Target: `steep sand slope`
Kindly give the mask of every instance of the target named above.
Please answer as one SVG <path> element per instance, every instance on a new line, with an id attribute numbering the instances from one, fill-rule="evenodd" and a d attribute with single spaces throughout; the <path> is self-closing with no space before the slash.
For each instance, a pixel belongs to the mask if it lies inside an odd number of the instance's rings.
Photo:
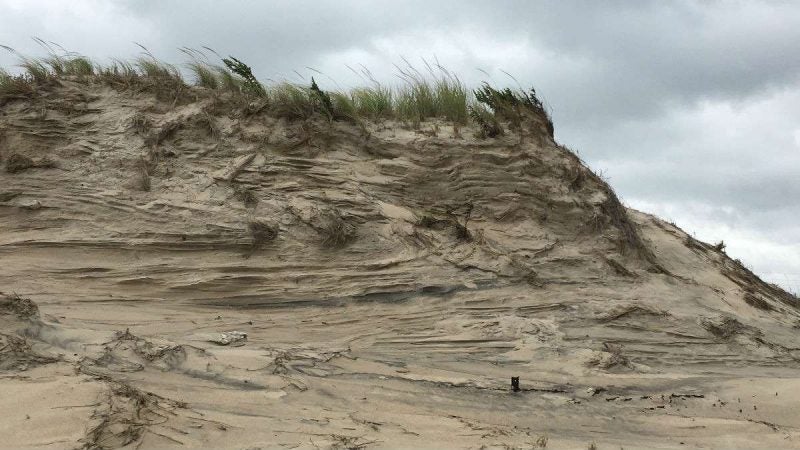
<path id="1" fill-rule="evenodd" d="M 584 448 L 594 441 L 601 448 L 800 448 L 798 311 L 795 297 L 762 282 L 725 254 L 652 216 L 623 208 L 607 185 L 551 139 L 539 122 L 492 140 L 474 138 L 474 130 L 431 121 L 412 131 L 398 123 L 356 125 L 319 119 L 302 122 L 242 113 L 197 89 L 197 100 L 172 106 L 153 97 L 67 82 L 34 101 L 14 101 L 0 108 L 0 292 L 0 446 L 10 448 L 190 448 L 537 448 Z M 230 331 L 246 332 L 248 339 L 228 345 L 215 344 Z M 510 392 L 510 377 L 520 376 L 522 391 Z"/>

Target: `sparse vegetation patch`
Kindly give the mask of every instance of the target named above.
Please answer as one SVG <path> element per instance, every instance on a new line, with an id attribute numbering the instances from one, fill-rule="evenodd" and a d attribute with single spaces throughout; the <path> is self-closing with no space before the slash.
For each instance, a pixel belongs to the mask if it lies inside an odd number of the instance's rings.
<path id="1" fill-rule="evenodd" d="M 323 217 L 321 229 L 319 229 L 322 239 L 322 245 L 327 248 L 342 248 L 356 239 L 356 229 L 355 225 L 342 216 L 341 212 L 333 211 L 327 214 Z"/>

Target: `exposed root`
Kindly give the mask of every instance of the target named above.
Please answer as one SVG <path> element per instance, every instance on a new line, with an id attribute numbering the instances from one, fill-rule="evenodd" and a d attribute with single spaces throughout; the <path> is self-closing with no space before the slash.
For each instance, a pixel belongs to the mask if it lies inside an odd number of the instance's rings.
<path id="1" fill-rule="evenodd" d="M 143 136 L 152 128 L 152 122 L 147 116 L 140 112 L 138 112 L 131 117 L 130 122 L 130 126 L 136 134 Z"/>
<path id="2" fill-rule="evenodd" d="M 166 423 L 176 416 L 175 410 L 188 407 L 185 403 L 175 401 L 135 388 L 128 384 L 114 381 L 110 381 L 111 386 L 101 407 L 94 411 L 92 418 L 98 421 L 87 433 L 81 441 L 84 449 L 106 449 L 119 448 L 133 443 L 140 442 L 146 432 L 151 431 L 160 436 L 179 443 L 184 444 L 174 438 L 151 430 L 151 428 Z"/>
<path id="3" fill-rule="evenodd" d="M 358 436 L 348 436 L 333 434 L 331 438 L 333 442 L 330 447 L 331 450 L 360 450 L 365 448 L 369 445 L 378 442 L 373 440 L 366 440 L 362 437 Z"/>
<path id="4" fill-rule="evenodd" d="M 123 332 L 118 332 L 114 340 L 105 344 L 103 355 L 98 358 L 83 358 L 80 362 L 78 367 L 81 372 L 95 376 L 105 376 L 110 372 L 134 372 L 143 370 L 146 365 L 151 365 L 163 370 L 173 369 L 183 364 L 187 358 L 187 349 L 181 345 L 158 345 L 134 335 L 127 330 Z"/>
<path id="5" fill-rule="evenodd" d="M 293 373 L 300 373 L 304 374 L 310 369 L 322 370 L 321 366 L 336 358 L 342 357 L 347 358 L 352 358 L 349 356 L 350 348 L 341 350 L 317 351 L 300 349 L 272 350 L 271 352 L 273 359 L 266 367 L 275 375 L 287 375 Z"/>
<path id="6" fill-rule="evenodd" d="M 14 335 L 0 333 L 0 370 L 7 370 L 24 371 L 34 367 L 59 361 L 59 358 L 40 354 L 33 350 L 24 338 Z"/>

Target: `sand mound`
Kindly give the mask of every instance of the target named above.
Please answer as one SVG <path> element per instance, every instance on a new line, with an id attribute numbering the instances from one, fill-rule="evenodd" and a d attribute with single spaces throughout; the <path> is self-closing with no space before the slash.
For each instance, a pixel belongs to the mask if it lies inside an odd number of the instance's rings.
<path id="1" fill-rule="evenodd" d="M 538 117 L 502 124 L 504 133 L 434 118 L 420 123 L 352 121 L 318 114 L 292 118 L 275 114 L 275 108 L 201 88 L 188 88 L 176 97 L 166 97 L 153 87 L 137 91 L 98 82 L 63 79 L 32 97 L 7 101 L 0 116 L 0 210 L 1 289 L 24 295 L 0 295 L 0 386 L 2 411 L 20 411 L 5 418 L 0 435 L 9 447 L 410 448 L 424 447 L 581 448 L 589 444 L 630 448 L 787 448 L 800 446 L 798 312 L 796 297 L 762 281 L 721 249 L 698 241 L 656 217 L 624 207 L 608 185 L 552 139 L 552 127 Z M 520 377 L 520 390 L 510 389 L 510 377 Z"/>

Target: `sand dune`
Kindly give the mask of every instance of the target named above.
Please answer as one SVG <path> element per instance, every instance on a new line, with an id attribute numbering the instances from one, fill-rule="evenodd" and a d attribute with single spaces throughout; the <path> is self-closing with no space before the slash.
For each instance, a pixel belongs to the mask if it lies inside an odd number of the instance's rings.
<path id="1" fill-rule="evenodd" d="M 0 292 L 0 448 L 586 448 L 593 442 L 600 448 L 800 448 L 800 394 L 797 298 L 761 280 L 716 248 L 651 215 L 622 207 L 609 186 L 551 138 L 544 124 L 535 121 L 500 137 L 480 139 L 472 126 L 455 127 L 441 120 L 424 121 L 418 129 L 394 121 L 357 125 L 321 119 L 294 121 L 238 111 L 198 91 L 195 100 L 170 104 L 153 96 L 63 80 L 44 97 L 5 104 L 0 115 Z M 520 376 L 521 391 L 510 391 L 511 376 Z"/>

